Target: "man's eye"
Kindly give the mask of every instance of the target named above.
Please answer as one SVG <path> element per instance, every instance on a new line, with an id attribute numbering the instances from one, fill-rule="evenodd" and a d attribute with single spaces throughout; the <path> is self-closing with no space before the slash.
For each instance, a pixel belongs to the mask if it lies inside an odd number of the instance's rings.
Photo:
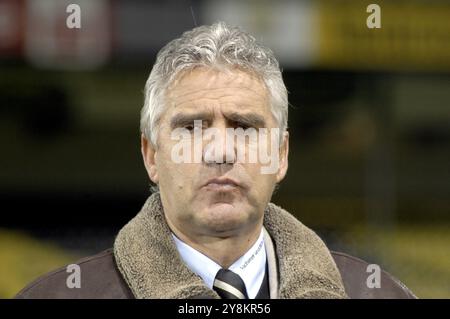
<path id="1" fill-rule="evenodd" d="M 202 129 L 206 129 L 207 128 L 207 124 L 206 123 L 202 123 L 202 126 L 198 125 L 196 125 L 193 123 L 188 123 L 190 124 L 186 124 L 182 127 L 190 131 L 192 131 L 196 128 Z"/>
<path id="2" fill-rule="evenodd" d="M 244 123 L 235 123 L 234 127 L 235 129 L 238 128 L 243 128 L 241 129 L 246 130 L 250 128 L 251 128 L 251 126 Z"/>

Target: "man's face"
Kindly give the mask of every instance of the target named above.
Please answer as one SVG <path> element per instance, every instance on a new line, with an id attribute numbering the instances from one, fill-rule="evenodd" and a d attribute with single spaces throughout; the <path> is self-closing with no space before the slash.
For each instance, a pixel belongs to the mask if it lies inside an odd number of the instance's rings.
<path id="1" fill-rule="evenodd" d="M 166 217 L 170 226 L 179 232 L 196 236 L 230 236 L 241 231 L 250 231 L 262 224 L 264 210 L 270 199 L 276 183 L 282 181 L 287 169 L 288 135 L 284 134 L 282 146 L 276 149 L 279 157 L 279 165 L 277 170 L 270 174 L 261 174 L 261 164 L 259 160 L 255 163 L 231 161 L 225 164 L 225 154 L 237 151 L 223 146 L 224 162 L 205 158 L 204 148 L 199 162 L 186 162 L 178 163 L 173 160 L 173 148 L 181 141 L 171 138 L 172 131 L 184 127 L 192 133 L 187 139 L 192 139 L 192 152 L 194 152 L 194 120 L 202 120 L 203 130 L 214 127 L 226 141 L 226 128 L 265 128 L 269 129 L 278 127 L 270 109 L 268 92 L 262 81 L 255 77 L 237 69 L 229 73 L 198 68 L 181 75 L 169 88 L 165 97 L 165 110 L 160 120 L 157 146 L 155 148 L 143 137 L 142 142 L 142 150 L 147 170 L 152 181 L 158 184 Z M 205 140 L 203 146 L 209 143 Z"/>

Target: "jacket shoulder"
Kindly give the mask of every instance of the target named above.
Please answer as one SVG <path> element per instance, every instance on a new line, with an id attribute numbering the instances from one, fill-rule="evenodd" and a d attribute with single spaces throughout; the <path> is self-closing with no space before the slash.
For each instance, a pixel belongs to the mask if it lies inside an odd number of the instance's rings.
<path id="1" fill-rule="evenodd" d="M 417 298 L 406 286 L 393 276 L 380 268 L 380 283 L 379 287 L 370 288 L 367 284 L 367 280 L 370 275 L 374 274 L 374 270 L 367 267 L 371 264 L 363 260 L 341 252 L 331 251 L 331 254 L 334 259 L 339 270 L 342 278 L 347 295 L 352 299 L 415 299 Z"/>
<path id="2" fill-rule="evenodd" d="M 73 273 L 67 265 L 40 277 L 21 290 L 14 298 L 21 299 L 112 299 L 133 298 L 132 293 L 123 279 L 116 265 L 112 249 L 109 249 L 92 256 L 84 258 L 74 263 L 79 266 L 80 282 L 80 287 L 69 288 L 67 284 L 69 276 Z"/>

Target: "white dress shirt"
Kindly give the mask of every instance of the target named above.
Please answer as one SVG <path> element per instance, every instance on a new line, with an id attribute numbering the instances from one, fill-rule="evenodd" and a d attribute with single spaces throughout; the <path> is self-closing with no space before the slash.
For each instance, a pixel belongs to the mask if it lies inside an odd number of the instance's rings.
<path id="1" fill-rule="evenodd" d="M 260 289 L 265 274 L 266 266 L 266 253 L 263 232 L 262 230 L 257 240 L 251 248 L 242 256 L 231 265 L 228 269 L 239 275 L 245 283 L 247 294 L 250 299 L 254 299 L 257 295 Z M 207 286 L 212 289 L 214 280 L 217 273 L 222 267 L 205 255 L 188 245 L 172 234 L 177 248 L 183 260 L 187 265 L 189 269 L 201 277 Z"/>

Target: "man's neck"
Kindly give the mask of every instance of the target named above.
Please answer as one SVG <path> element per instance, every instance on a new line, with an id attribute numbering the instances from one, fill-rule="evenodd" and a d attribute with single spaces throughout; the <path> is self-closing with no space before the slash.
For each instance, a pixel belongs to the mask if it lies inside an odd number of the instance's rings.
<path id="1" fill-rule="evenodd" d="M 247 252 L 257 240 L 261 232 L 262 224 L 249 231 L 242 231 L 237 233 L 236 235 L 224 237 L 207 235 L 188 236 L 182 232 L 178 231 L 175 227 L 170 227 L 173 233 L 181 240 L 185 243 L 208 257 L 222 267 L 226 269 Z"/>

